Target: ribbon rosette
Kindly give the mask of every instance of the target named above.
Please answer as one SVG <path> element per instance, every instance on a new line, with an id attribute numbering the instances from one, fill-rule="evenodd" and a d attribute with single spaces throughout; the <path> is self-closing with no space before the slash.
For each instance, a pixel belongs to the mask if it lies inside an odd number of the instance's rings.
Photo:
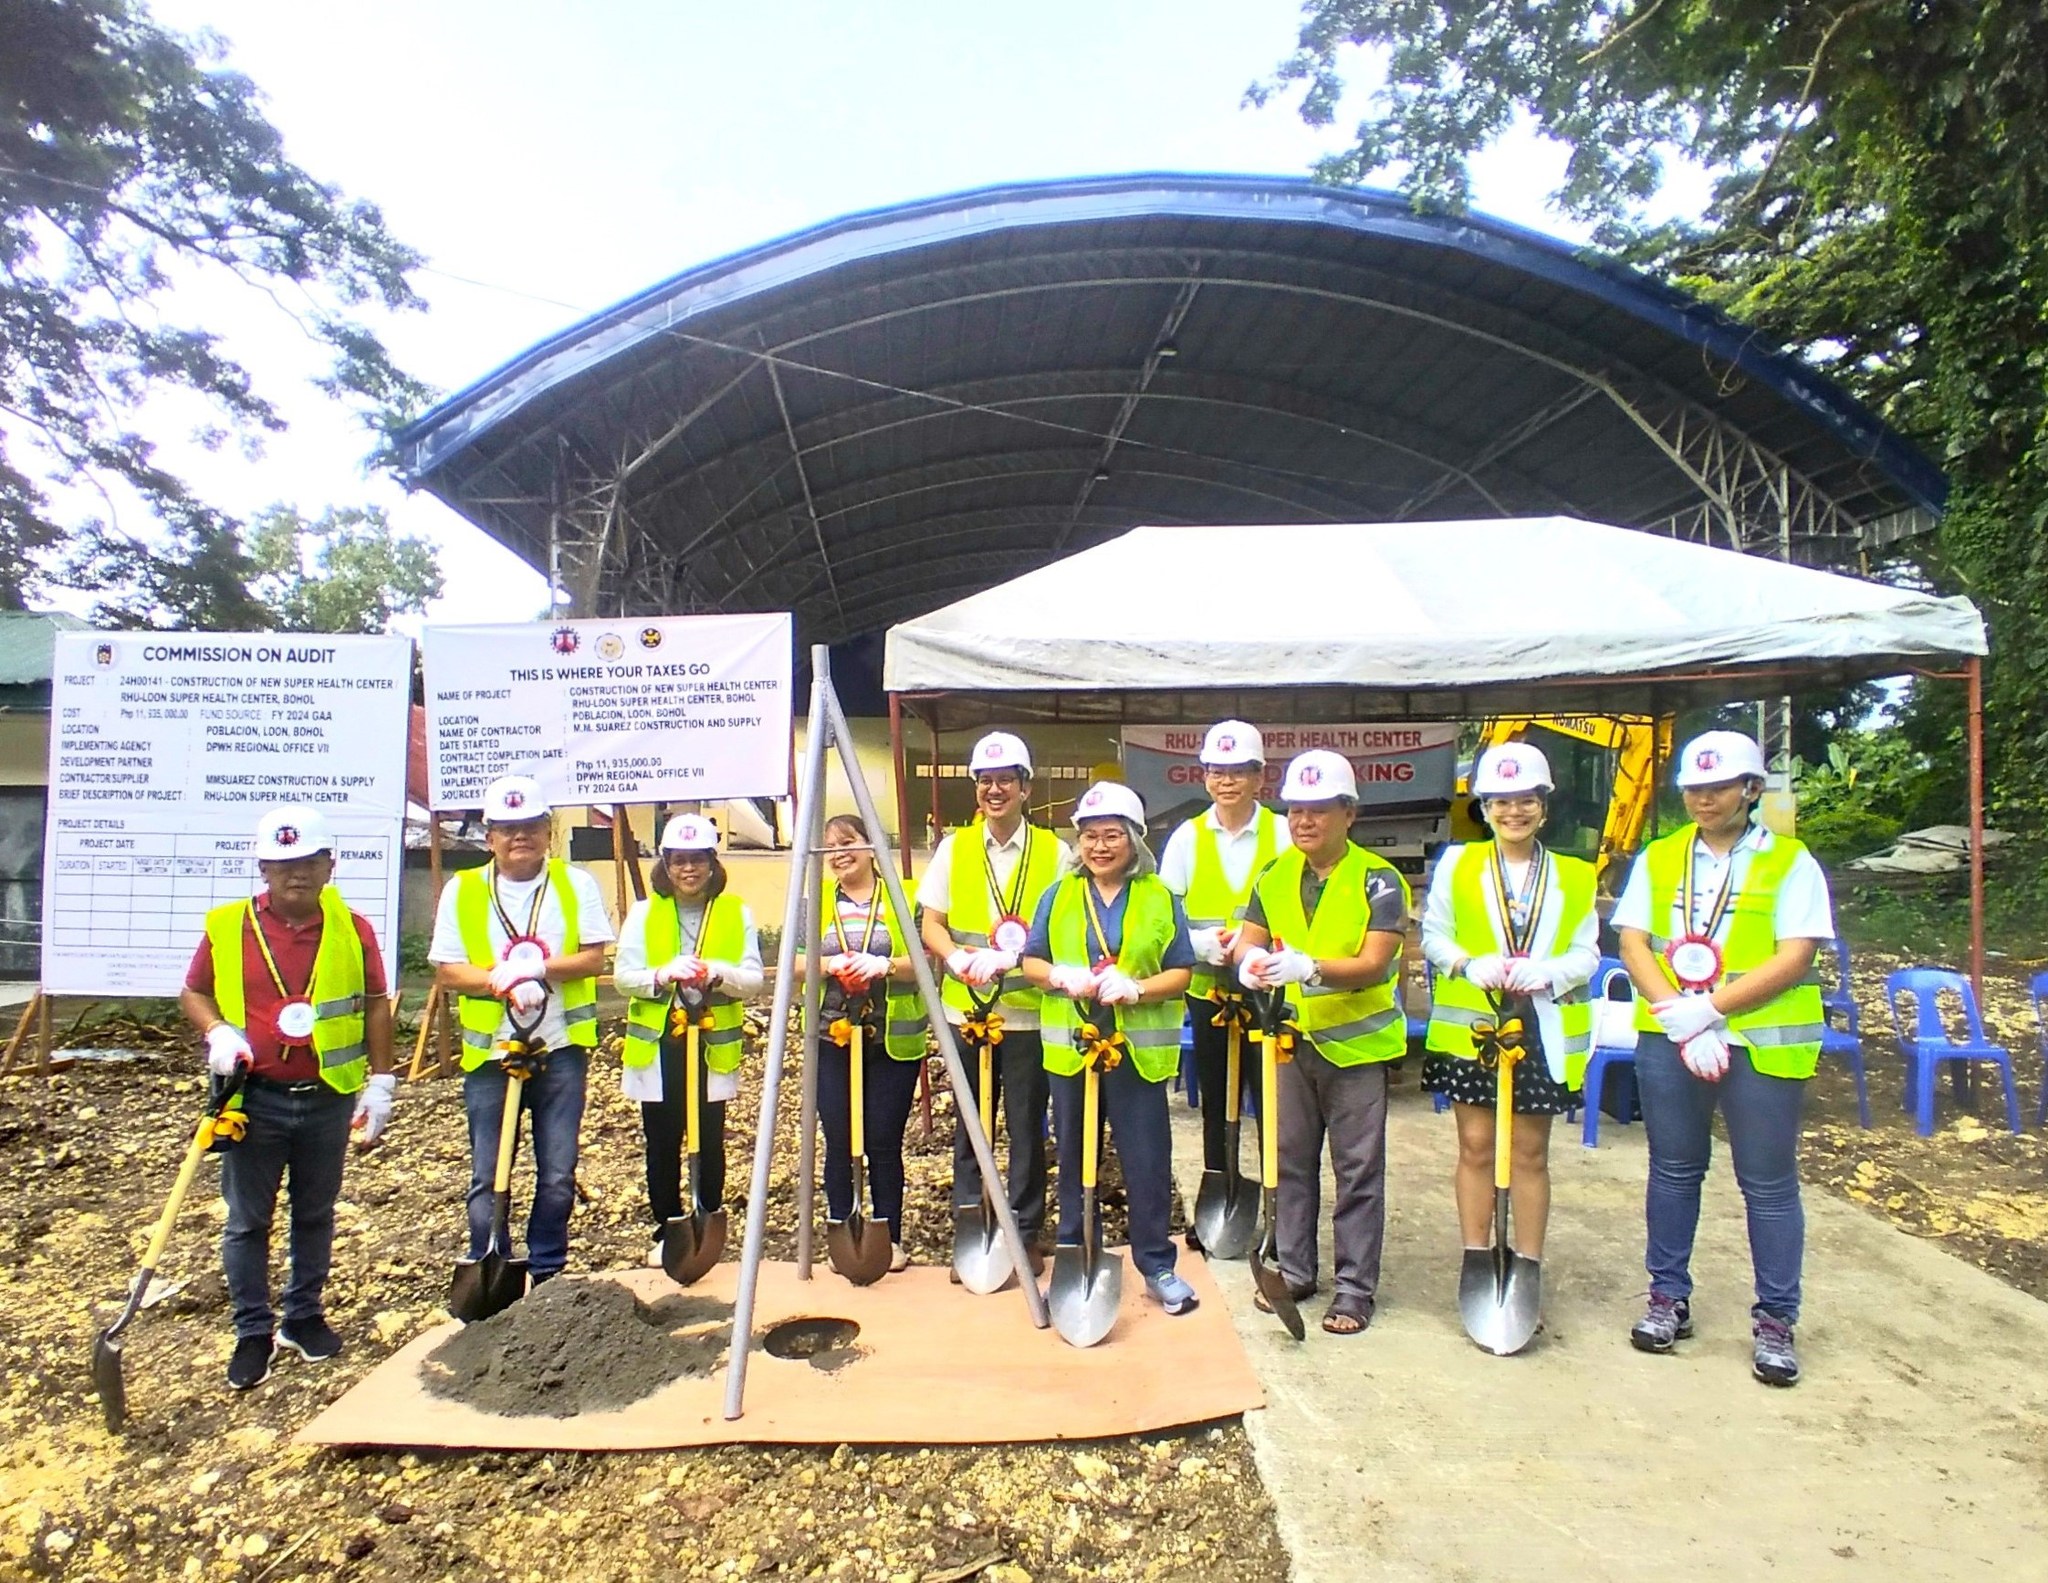
<path id="1" fill-rule="evenodd" d="M 1211 1018 L 1211 1026 L 1228 1029 L 1234 1026 L 1242 1030 L 1250 1031 L 1253 1021 L 1252 1010 L 1246 998 L 1241 994 L 1227 993 L 1218 986 L 1209 990 L 1209 997 L 1218 1006 Z"/>
<path id="2" fill-rule="evenodd" d="M 1128 1046 L 1124 1035 L 1113 1027 L 1106 1035 L 1093 1020 L 1083 1019 L 1076 1032 L 1084 1054 L 1084 1066 L 1097 1066 L 1105 1073 L 1119 1065 Z"/>
<path id="3" fill-rule="evenodd" d="M 1476 1058 L 1487 1070 L 1496 1069 L 1504 1063 L 1511 1066 L 1527 1055 L 1525 1018 L 1518 1012 L 1508 1015 L 1501 1002 L 1490 997 L 1494 1015 L 1474 1021 L 1472 1032 Z"/>

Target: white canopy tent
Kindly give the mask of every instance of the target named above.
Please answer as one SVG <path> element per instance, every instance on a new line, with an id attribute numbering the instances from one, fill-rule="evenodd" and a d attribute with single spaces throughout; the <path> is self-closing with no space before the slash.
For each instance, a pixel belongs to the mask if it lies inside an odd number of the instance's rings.
<path id="1" fill-rule="evenodd" d="M 1909 672 L 1966 678 L 1970 692 L 1972 830 L 1981 830 L 1981 618 L 1972 604 L 1634 530 L 1562 517 L 1414 523 L 1144 527 L 888 630 L 884 665 L 904 828 L 909 828 L 901 718 L 907 709 L 936 732 L 1002 721 L 1207 722 L 1220 717 L 1385 720 L 1560 712 L 1656 713 Z M 1973 841 L 1973 966 L 1981 976 L 1982 855 Z"/>

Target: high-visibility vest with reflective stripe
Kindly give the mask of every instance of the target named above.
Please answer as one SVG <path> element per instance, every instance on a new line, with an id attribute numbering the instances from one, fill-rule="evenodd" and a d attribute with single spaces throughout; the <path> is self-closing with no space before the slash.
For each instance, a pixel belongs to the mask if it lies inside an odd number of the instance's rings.
<path id="1" fill-rule="evenodd" d="M 707 988 L 705 1006 L 712 1025 L 700 1032 L 700 1054 L 708 1069 L 722 1073 L 736 1070 L 743 1060 L 743 1002 L 713 985 Z M 710 902 L 691 953 L 706 961 L 737 962 L 746 951 L 743 905 L 735 894 L 725 890 Z M 673 1000 L 667 993 L 656 997 L 629 997 L 622 1062 L 639 1067 L 655 1061 Z M 676 898 L 655 896 L 641 916 L 644 960 L 652 969 L 666 964 L 681 952 L 681 919 Z"/>
<path id="2" fill-rule="evenodd" d="M 906 1061 L 923 1059 L 927 1052 L 928 1019 L 922 996 L 914 983 L 906 987 L 892 981 L 885 984 L 885 1011 L 884 1046 L 892 1058 Z M 902 925 L 886 888 L 878 878 L 872 900 L 880 900 L 884 921 L 890 933 L 893 955 L 924 949 L 916 936 Z M 861 950 L 859 930 L 852 930 L 846 933 L 842 947 L 837 934 L 820 932 L 830 955 L 842 948 L 848 952 Z M 826 879 L 823 902 L 825 918 L 837 920 L 839 891 L 836 881 Z"/>
<path id="3" fill-rule="evenodd" d="M 1259 804 L 1255 811 L 1256 836 L 1253 860 L 1241 887 L 1231 887 L 1221 859 L 1220 844 L 1206 812 L 1190 821 L 1194 848 L 1192 873 L 1183 902 L 1190 930 L 1227 927 L 1247 902 L 1255 879 L 1274 858 L 1280 846 L 1278 817 L 1268 808 Z M 1213 969 L 1197 965 L 1187 993 L 1205 998 L 1218 981 Z"/>
<path id="4" fill-rule="evenodd" d="M 1125 974 L 1140 981 L 1161 972 L 1162 958 L 1174 934 L 1173 897 L 1156 875 L 1130 878 L 1117 963 Z M 1184 1005 L 1178 996 L 1163 1002 L 1123 1005 L 1113 1008 L 1118 1029 L 1124 1034 L 1136 1072 L 1148 1082 L 1161 1082 L 1178 1070 Z M 1086 875 L 1072 875 L 1058 883 L 1047 925 L 1053 963 L 1092 969 L 1086 901 L 1082 888 L 1093 883 Z M 1044 1068 L 1057 1075 L 1076 1075 L 1084 1069 L 1084 1054 L 1076 1042 L 1081 1008 L 1068 996 L 1046 993 L 1040 1002 Z"/>
<path id="5" fill-rule="evenodd" d="M 497 957 L 489 933 L 491 866 L 463 871 L 457 877 L 457 923 L 470 965 L 487 970 L 497 965 Z M 458 996 L 458 1011 L 464 1046 L 461 1065 L 465 1071 L 477 1069 L 490 1059 L 498 1031 L 506 1011 L 505 1003 L 493 996 Z M 549 986 L 560 997 L 569 1044 L 594 1049 L 597 1042 L 596 979 L 594 975 Z M 549 859 L 545 873 L 563 918 L 564 936 L 559 954 L 567 957 L 580 951 L 580 910 L 564 860 Z"/>
<path id="6" fill-rule="evenodd" d="M 1818 980 L 1810 975 L 1757 1008 L 1729 1016 L 1726 1024 L 1750 1049 L 1753 1068 L 1766 1076 L 1797 1079 L 1811 1078 L 1817 1067 L 1826 1015 Z M 1750 852 L 1747 868 L 1724 921 L 1722 984 L 1730 982 L 1768 962 L 1779 946 L 1775 925 L 1776 900 L 1792 865 L 1805 848 L 1797 839 L 1774 834 L 1768 847 Z M 1682 885 L 1686 855 L 1697 836 L 1697 825 L 1689 825 L 1648 845 L 1643 854 L 1650 896 L 1651 942 L 1659 969 L 1676 989 L 1676 980 L 1664 958 L 1675 901 Z M 1639 1031 L 1659 1031 L 1647 997 L 1637 996 L 1634 1023 Z"/>
<path id="7" fill-rule="evenodd" d="M 1303 917 L 1300 890 L 1305 855 L 1292 846 L 1270 864 L 1254 885 L 1271 936 L 1318 959 L 1353 958 L 1361 954 L 1372 917 L 1365 884 L 1372 873 L 1385 870 L 1399 884 L 1404 922 L 1411 894 L 1405 878 L 1385 859 L 1349 843 L 1346 854 L 1327 878 L 1312 921 Z M 1406 1052 L 1406 1020 L 1398 1001 L 1400 955 L 1398 949 L 1384 981 L 1359 989 L 1301 985 L 1289 986 L 1290 998 L 1297 998 L 1299 1026 L 1331 1064 L 1345 1066 L 1396 1059 Z"/>
<path id="8" fill-rule="evenodd" d="M 1476 842 L 1461 847 L 1451 873 L 1454 939 L 1468 957 L 1499 952 L 1504 947 L 1495 930 L 1486 880 L 1494 843 Z M 1426 1041 L 1428 1050 L 1470 1060 L 1475 1055 L 1471 1027 L 1477 1020 L 1494 1016 L 1486 991 L 1461 978 L 1437 977 Z M 1532 957 L 1556 955 L 1560 942 L 1569 942 L 1595 905 L 1596 871 L 1582 859 L 1545 853 L 1558 903 L 1555 929 L 1531 942 Z M 1582 986 L 1556 1001 L 1566 1048 L 1561 1052 L 1567 1087 L 1580 1090 L 1591 1047 L 1593 1010 L 1589 987 Z"/>
<path id="9" fill-rule="evenodd" d="M 352 916 L 335 886 L 327 885 L 321 891 L 322 931 L 309 992 L 316 1018 L 311 1042 L 324 1081 L 339 1093 L 354 1093 L 363 1087 L 368 1071 L 365 1041 L 365 965 L 363 947 Z M 245 921 L 254 927 L 250 903 L 244 900 L 209 909 L 204 923 L 214 966 L 214 1000 L 224 1019 L 238 1028 L 246 1028 L 247 994 L 244 973 L 243 934 Z"/>
<path id="10" fill-rule="evenodd" d="M 956 947 L 969 950 L 990 946 L 989 933 L 995 922 L 988 873 L 984 820 L 978 816 L 953 834 L 946 926 Z M 1023 871 L 1023 882 L 1018 901 L 1018 916 L 1029 925 L 1044 891 L 1059 878 L 1060 850 L 1057 837 L 1048 828 L 1027 824 L 1029 860 Z M 1040 995 L 1026 983 L 1020 971 L 1014 969 L 1004 976 L 999 1006 L 1004 1010 L 1033 1011 L 1039 1007 Z M 941 989 L 944 1003 L 964 1013 L 971 1013 L 974 1002 L 967 985 L 948 975 Z"/>

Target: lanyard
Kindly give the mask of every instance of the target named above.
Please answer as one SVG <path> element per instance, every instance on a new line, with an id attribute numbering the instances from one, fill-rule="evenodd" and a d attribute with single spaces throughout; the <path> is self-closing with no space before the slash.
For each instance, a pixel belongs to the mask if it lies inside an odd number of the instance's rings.
<path id="1" fill-rule="evenodd" d="M 681 899 L 672 895 L 669 900 L 675 912 L 678 941 L 678 955 L 696 955 L 698 943 L 704 930 L 708 925 L 711 902 L 707 901 L 700 910 L 694 933 L 686 940 L 682 937 L 684 923 Z"/>
<path id="2" fill-rule="evenodd" d="M 866 909 L 866 921 L 860 947 L 861 954 L 867 954 L 874 938 L 880 912 L 881 896 L 876 893 L 871 893 Z M 839 903 L 846 893 L 842 890 L 834 890 L 833 928 L 840 954 L 847 953 L 847 938 L 843 916 Z"/>
<path id="3" fill-rule="evenodd" d="M 1114 962 L 1117 953 L 1111 951 L 1107 941 L 1106 928 L 1098 905 L 1094 881 L 1085 875 L 1078 877 L 1082 890 L 1088 926 L 1093 931 L 1100 953 L 1096 960 Z"/>
<path id="4" fill-rule="evenodd" d="M 1698 845 L 1697 839 L 1686 848 L 1682 887 L 1683 929 L 1688 934 L 1698 934 L 1709 940 L 1715 938 L 1735 897 L 1733 883 L 1736 851 L 1731 848 L 1722 873 L 1719 889 L 1712 902 L 1708 919 L 1703 928 L 1698 924 L 1695 895 L 1695 868 Z"/>
<path id="5" fill-rule="evenodd" d="M 1545 850 L 1540 842 L 1535 843 L 1525 886 L 1519 895 L 1511 888 L 1504 857 L 1497 841 L 1492 848 L 1492 866 L 1497 896 L 1501 907 L 1503 928 L 1510 954 L 1522 957 L 1530 953 L 1549 887 L 1549 867 Z"/>
<path id="6" fill-rule="evenodd" d="M 289 988 L 274 958 L 252 898 L 248 904 L 248 918 L 258 944 L 260 953 L 272 980 L 280 996 L 287 1001 L 304 998 L 310 992 L 312 975 L 309 970 L 307 988 L 296 992 Z"/>
<path id="7" fill-rule="evenodd" d="M 985 877 L 998 918 L 1018 916 L 1029 868 L 1034 830 L 1028 821 L 1024 822 L 1022 848 L 1012 878 L 1009 897 L 1005 898 L 995 878 L 992 854 L 988 846 L 985 820 L 982 848 Z"/>
<path id="8" fill-rule="evenodd" d="M 493 908 L 509 941 L 525 938 L 536 938 L 539 916 L 548 889 L 547 874 L 544 868 L 532 897 L 527 923 L 523 931 L 515 926 L 502 901 L 498 887 L 498 873 L 494 862 L 489 868 L 489 890 Z"/>

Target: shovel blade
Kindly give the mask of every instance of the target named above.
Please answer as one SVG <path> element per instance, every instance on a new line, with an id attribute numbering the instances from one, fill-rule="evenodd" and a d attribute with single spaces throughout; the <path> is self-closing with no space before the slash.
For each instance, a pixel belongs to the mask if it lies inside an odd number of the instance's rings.
<path id="1" fill-rule="evenodd" d="M 986 1205 L 956 1210 L 952 1265 L 963 1287 L 976 1295 L 990 1295 L 1006 1287 L 1013 1279 L 1015 1267 L 1009 1246 L 1001 1234 L 1000 1223 Z"/>
<path id="2" fill-rule="evenodd" d="M 1540 1322 L 1540 1262 L 1509 1251 L 1490 1249 L 1467 1249 L 1460 1271 L 1459 1309 L 1466 1332 L 1476 1344 L 1497 1356 L 1510 1356 L 1528 1346 Z"/>
<path id="3" fill-rule="evenodd" d="M 448 1307 L 453 1317 L 465 1324 L 474 1323 L 503 1311 L 524 1296 L 528 1285 L 528 1265 L 526 1259 L 511 1259 L 491 1249 L 477 1260 L 458 1260 L 452 1277 Z"/>
<path id="4" fill-rule="evenodd" d="M 1194 1215 L 1194 1227 L 1204 1253 L 1211 1258 L 1230 1260 L 1246 1257 L 1257 1239 L 1259 1210 L 1258 1187 L 1234 1169 L 1203 1172 Z"/>
<path id="5" fill-rule="evenodd" d="M 1109 1334 L 1117 1319 L 1121 1297 L 1122 1259 L 1095 1255 L 1092 1260 L 1086 1247 L 1062 1244 L 1055 1250 L 1050 1285 L 1047 1295 L 1052 1321 L 1060 1336 L 1071 1345 L 1085 1348 L 1096 1344 Z"/>
<path id="6" fill-rule="evenodd" d="M 92 1362 L 92 1375 L 109 1434 L 119 1433 L 123 1427 L 127 1413 L 121 1344 L 108 1332 L 102 1332 L 96 1339 Z"/>
<path id="7" fill-rule="evenodd" d="M 889 1271 L 892 1249 L 886 1227 L 855 1212 L 844 1221 L 828 1222 L 826 1238 L 829 1262 L 836 1272 L 857 1286 L 873 1284 Z"/>
<path id="8" fill-rule="evenodd" d="M 1269 1237 L 1266 1244 L 1252 1250 L 1251 1266 L 1255 1287 L 1266 1299 L 1268 1305 L 1295 1341 L 1305 1340 L 1305 1325 L 1298 1306 L 1277 1264 L 1277 1253 Z"/>
<path id="9" fill-rule="evenodd" d="M 663 1268 L 671 1279 L 681 1285 L 694 1284 L 719 1262 L 726 1242 L 728 1225 L 727 1210 L 720 1208 L 714 1211 L 673 1218 L 664 1223 Z"/>

